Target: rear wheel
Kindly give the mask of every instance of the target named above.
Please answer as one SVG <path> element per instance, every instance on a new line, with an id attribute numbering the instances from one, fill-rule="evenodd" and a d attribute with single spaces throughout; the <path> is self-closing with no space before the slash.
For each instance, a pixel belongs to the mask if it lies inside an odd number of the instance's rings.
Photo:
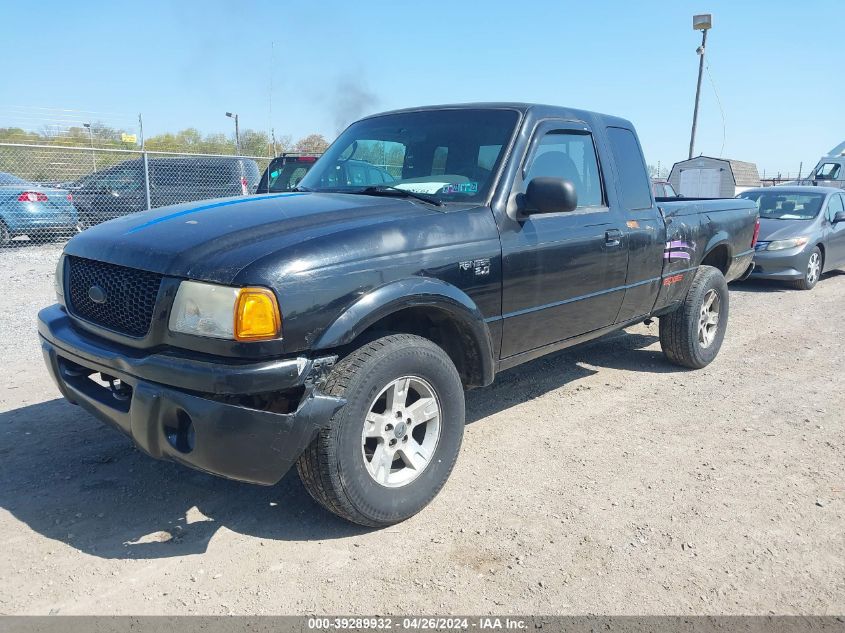
<path id="1" fill-rule="evenodd" d="M 8 245 L 11 241 L 11 236 L 7 226 L 1 219 L 0 221 L 0 247 L 4 247 Z"/>
<path id="2" fill-rule="evenodd" d="M 724 338 L 728 319 L 729 297 L 726 281 L 720 270 L 710 266 L 700 266 L 681 306 L 672 313 L 660 317 L 659 330 L 661 346 L 666 357 L 674 364 L 696 369 L 705 367 L 715 358 L 719 351 Z"/>
<path id="3" fill-rule="evenodd" d="M 407 334 L 396 334 L 380 338 L 359 348 L 343 359 L 334 367 L 323 388 L 327 394 L 342 397 L 347 401 L 298 460 L 297 469 L 306 489 L 316 501 L 332 512 L 350 521 L 367 526 L 381 527 L 405 520 L 425 507 L 441 489 L 452 470 L 462 442 L 465 419 L 463 386 L 454 364 L 442 349 L 427 339 Z"/>
<path id="4" fill-rule="evenodd" d="M 819 248 L 815 247 L 811 252 L 808 258 L 803 278 L 794 282 L 794 286 L 798 289 L 805 290 L 810 290 L 816 285 L 820 278 L 823 264 L 823 258 Z"/>

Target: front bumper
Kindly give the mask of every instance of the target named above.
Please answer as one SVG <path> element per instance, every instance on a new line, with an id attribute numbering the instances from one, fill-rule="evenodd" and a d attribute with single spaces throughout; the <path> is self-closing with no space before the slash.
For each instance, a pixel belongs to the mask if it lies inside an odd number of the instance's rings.
<path id="1" fill-rule="evenodd" d="M 137 446 L 152 457 L 172 460 L 202 471 L 241 481 L 268 485 L 277 483 L 345 401 L 321 394 L 318 388 L 325 370 L 333 364 L 334 357 L 315 359 L 300 358 L 244 363 L 213 361 L 165 352 L 146 354 L 140 350 L 122 347 L 74 328 L 65 310 L 56 305 L 40 311 L 38 324 L 44 357 L 48 367 L 63 396 L 132 438 Z M 258 402 L 271 393 L 294 394 L 290 413 L 280 413 L 244 405 L 251 396 Z M 98 373 L 119 382 L 120 388 L 107 387 L 91 378 Z"/>
<path id="2" fill-rule="evenodd" d="M 757 251 L 754 256 L 754 268 L 750 276 L 752 278 L 790 281 L 791 280 L 800 280 L 805 276 L 810 252 L 805 252 L 805 246 L 781 251 Z"/>

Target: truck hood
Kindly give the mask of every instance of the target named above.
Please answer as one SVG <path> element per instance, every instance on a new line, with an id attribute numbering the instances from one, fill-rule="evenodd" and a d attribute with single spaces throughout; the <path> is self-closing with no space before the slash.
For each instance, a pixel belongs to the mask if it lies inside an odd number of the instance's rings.
<path id="1" fill-rule="evenodd" d="M 761 218 L 760 223 L 759 241 L 771 241 L 787 239 L 804 236 L 811 232 L 814 220 L 784 220 Z"/>
<path id="2" fill-rule="evenodd" d="M 236 198 L 230 198 L 182 204 L 128 215 L 90 228 L 69 241 L 65 249 L 67 254 L 168 275 L 227 284 L 232 283 L 240 271 L 259 259 L 309 241 L 382 223 L 395 223 L 443 212 L 423 203 L 404 199 L 345 194 L 292 192 Z"/>

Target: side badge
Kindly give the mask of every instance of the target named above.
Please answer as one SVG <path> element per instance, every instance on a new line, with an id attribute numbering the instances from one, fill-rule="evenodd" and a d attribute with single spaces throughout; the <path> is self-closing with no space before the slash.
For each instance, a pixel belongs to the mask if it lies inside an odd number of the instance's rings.
<path id="1" fill-rule="evenodd" d="M 474 276 L 485 276 L 490 274 L 491 262 L 489 258 L 483 258 L 474 260 L 459 262 L 458 266 L 460 271 L 465 272 L 473 271 Z"/>
<path id="2" fill-rule="evenodd" d="M 684 274 L 677 274 L 664 278 L 663 285 L 667 287 L 676 283 L 678 283 L 684 279 Z"/>

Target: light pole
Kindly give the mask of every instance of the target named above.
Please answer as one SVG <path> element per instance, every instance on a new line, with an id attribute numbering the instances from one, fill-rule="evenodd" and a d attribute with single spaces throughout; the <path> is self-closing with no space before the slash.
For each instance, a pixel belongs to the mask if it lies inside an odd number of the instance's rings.
<path id="1" fill-rule="evenodd" d="M 693 15 L 693 29 L 702 31 L 702 41 L 701 46 L 696 50 L 700 57 L 696 93 L 689 151 L 689 159 L 693 157 L 699 105 L 700 93 L 704 63 L 705 49 L 707 33 L 712 26 L 712 14 Z"/>
<path id="2" fill-rule="evenodd" d="M 93 132 L 90 123 L 82 123 L 83 127 L 88 129 L 91 149 L 92 151 L 92 157 L 93 171 L 97 172 L 96 161 L 96 156 L 94 147 L 93 136 Z"/>
<path id="3" fill-rule="evenodd" d="M 226 112 L 226 116 L 234 119 L 235 129 L 236 154 L 240 155 L 239 125 L 238 113 Z"/>

